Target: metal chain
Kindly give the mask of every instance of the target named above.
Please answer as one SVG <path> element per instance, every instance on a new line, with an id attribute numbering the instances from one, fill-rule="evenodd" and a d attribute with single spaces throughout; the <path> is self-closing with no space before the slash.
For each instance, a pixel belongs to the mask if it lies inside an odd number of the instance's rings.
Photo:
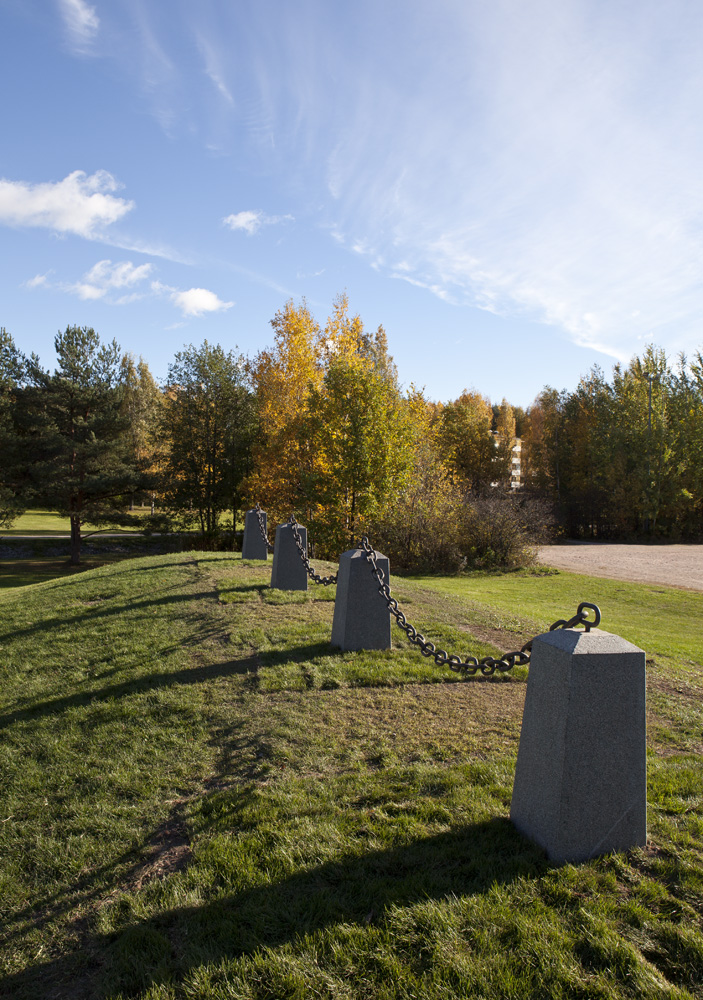
<path id="1" fill-rule="evenodd" d="M 497 670 L 505 672 L 515 667 L 530 663 L 533 638 L 519 650 L 507 653 L 498 658 L 487 656 L 480 659 L 469 655 L 463 660 L 458 654 L 449 654 L 446 650 L 436 648 L 435 644 L 429 641 L 410 624 L 401 610 L 396 599 L 392 597 L 384 572 L 378 565 L 375 552 L 366 535 L 362 539 L 362 546 L 377 582 L 379 591 L 385 599 L 389 611 L 394 617 L 398 626 L 404 631 L 410 642 L 418 646 L 423 656 L 434 658 L 435 663 L 441 666 L 448 665 L 453 671 L 460 672 L 473 676 L 479 671 L 485 676 L 491 676 Z M 594 604 L 583 602 L 578 607 L 577 613 L 570 620 L 560 619 L 551 625 L 549 631 L 561 628 L 570 628 L 580 624 L 584 624 L 586 632 L 600 623 L 601 617 L 599 608 Z M 586 609 L 593 611 L 594 619 L 589 619 Z"/>
<path id="2" fill-rule="evenodd" d="M 259 503 L 257 502 L 255 507 L 255 511 L 257 515 L 260 530 L 262 538 L 269 552 L 274 552 L 274 547 L 270 542 L 264 525 L 263 516 L 263 512 Z"/>
<path id="3" fill-rule="evenodd" d="M 327 577 L 323 577 L 317 574 L 311 566 L 300 535 L 299 526 L 295 516 L 291 514 L 289 521 L 290 526 L 292 527 L 295 543 L 302 561 L 309 576 L 316 583 L 326 586 L 337 583 L 338 574 Z"/>

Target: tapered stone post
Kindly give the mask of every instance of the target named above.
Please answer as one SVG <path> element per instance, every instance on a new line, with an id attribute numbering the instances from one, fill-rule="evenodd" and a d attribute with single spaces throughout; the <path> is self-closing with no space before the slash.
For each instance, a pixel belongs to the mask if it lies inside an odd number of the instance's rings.
<path id="1" fill-rule="evenodd" d="M 262 536 L 258 516 L 256 509 L 252 509 L 246 512 L 242 551 L 242 559 L 268 560 L 268 551 L 267 546 Z M 267 516 L 265 512 L 261 513 L 265 531 L 267 526 Z"/>
<path id="2" fill-rule="evenodd" d="M 543 848 L 552 861 L 577 863 L 589 858 L 646 844 L 646 743 L 645 652 L 625 640 L 601 630 L 558 629 L 534 639 L 531 659 L 510 815 L 516 828 Z"/>
<path id="3" fill-rule="evenodd" d="M 291 524 L 287 523 L 278 526 L 276 530 L 272 571 L 270 587 L 274 589 L 308 591 L 308 576 L 295 541 L 293 528 Z M 304 551 L 307 551 L 307 528 L 298 525 L 298 530 Z"/>
<path id="4" fill-rule="evenodd" d="M 391 630 L 390 615 L 384 598 L 379 592 L 377 583 L 363 549 L 352 549 L 340 555 L 331 642 L 343 650 L 386 649 L 391 647 Z M 384 573 L 385 579 L 389 581 L 389 561 L 387 557 L 376 552 L 377 564 Z"/>

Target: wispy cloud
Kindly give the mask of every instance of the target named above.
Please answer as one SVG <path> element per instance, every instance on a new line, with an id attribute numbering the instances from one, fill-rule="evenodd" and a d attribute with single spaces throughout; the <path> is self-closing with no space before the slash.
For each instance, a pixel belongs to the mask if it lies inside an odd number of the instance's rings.
<path id="1" fill-rule="evenodd" d="M 186 265 L 192 265 L 194 261 L 191 257 L 168 245 L 140 239 L 134 239 L 108 231 L 95 237 L 96 241 L 108 246 L 125 251 L 163 259 L 173 262 Z"/>
<path id="2" fill-rule="evenodd" d="M 101 170 L 89 176 L 84 171 L 74 171 L 61 181 L 32 184 L 25 182 L 0 179 L 0 223 L 14 226 L 45 227 L 60 233 L 70 233 L 92 239 L 101 233 L 105 228 L 125 216 L 134 206 L 133 202 L 117 197 L 112 193 L 121 187 L 113 176 L 106 171 Z"/>
<path id="3" fill-rule="evenodd" d="M 71 46 L 75 51 L 82 52 L 89 50 L 99 31 L 100 22 L 95 9 L 83 0 L 58 0 L 59 9 Z"/>
<path id="4" fill-rule="evenodd" d="M 136 0 L 124 0 L 132 14 L 121 55 L 167 132 L 179 127 L 219 150 L 236 149 L 242 165 L 270 178 L 279 171 L 304 189 L 308 204 L 315 204 L 332 238 L 381 272 L 424 288 L 448 302 L 473 305 L 497 314 L 519 314 L 555 326 L 574 341 L 620 357 L 651 336 L 673 349 L 701 341 L 699 317 L 703 311 L 703 189 L 700 184 L 703 7 L 688 2 L 592 4 L 589 0 L 467 3 L 452 0 L 403 6 L 402 17 L 378 17 L 378 3 L 366 0 L 322 17 L 320 4 L 277 5 L 275 19 L 260 5 L 187 5 L 188 15 L 160 23 L 158 11 Z M 226 216 L 222 224 L 249 237 L 290 218 L 247 209 Z"/>
<path id="5" fill-rule="evenodd" d="M 218 50 L 203 34 L 199 33 L 197 41 L 199 51 L 203 61 L 205 74 L 209 78 L 216 90 L 229 106 L 234 106 L 234 99 L 226 81 L 222 58 Z"/>
<path id="6" fill-rule="evenodd" d="M 519 12 L 505 0 L 493 4 L 449 9 L 439 60 L 430 78 L 408 77 L 392 59 L 382 77 L 359 89 L 354 113 L 327 159 L 328 189 L 335 202 L 331 214 L 346 246 L 382 270 L 428 288 L 444 299 L 503 314 L 521 314 L 565 330 L 573 341 L 619 358 L 631 354 L 643 334 L 675 348 L 701 341 L 699 316 L 703 310 L 703 192 L 699 179 L 703 142 L 699 111 L 703 72 L 697 53 L 703 34 L 703 15 L 680 2 L 664 10 L 648 5 L 646 17 L 638 18 L 629 3 L 594 12 L 586 2 L 558 5 L 542 0 Z M 438 30 L 420 17 L 407 27 L 437 36 Z M 393 73 L 407 85 L 403 94 L 388 78 Z"/>
<path id="7" fill-rule="evenodd" d="M 293 215 L 278 215 L 270 216 L 260 211 L 245 210 L 238 213 L 229 215 L 222 220 L 222 224 L 235 231 L 244 231 L 248 236 L 252 236 L 265 226 L 276 225 L 285 222 L 294 221 Z"/>
<path id="8" fill-rule="evenodd" d="M 23 288 L 32 289 L 44 287 L 48 287 L 50 283 L 49 278 L 50 271 L 44 274 L 38 274 L 23 283 Z"/>
<path id="9" fill-rule="evenodd" d="M 113 290 L 129 288 L 147 279 L 152 272 L 153 266 L 148 263 L 137 266 L 128 261 L 113 264 L 111 260 L 101 260 L 92 267 L 83 277 L 81 281 L 68 288 L 73 291 L 82 299 L 89 300 L 101 299 Z M 119 304 L 124 304 L 127 300 L 124 296 L 117 300 Z M 129 301 L 135 300 L 130 297 Z"/>
<path id="10" fill-rule="evenodd" d="M 130 261 L 113 262 L 107 258 L 99 261 L 83 274 L 80 280 L 72 282 L 50 280 L 50 273 L 37 275 L 24 283 L 24 287 L 31 290 L 38 288 L 56 289 L 76 296 L 84 301 L 103 301 L 115 306 L 123 306 L 148 297 L 166 297 L 180 311 L 184 318 L 197 318 L 206 314 L 225 311 L 233 307 L 234 302 L 221 300 L 212 290 L 198 287 L 182 290 L 152 277 L 155 266 L 149 263 L 137 265 Z"/>
<path id="11" fill-rule="evenodd" d="M 112 304 L 121 305 L 144 297 L 144 291 L 124 293 L 126 289 L 132 289 L 146 280 L 152 273 L 153 265 L 149 263 L 136 265 L 129 261 L 114 263 L 110 260 L 106 259 L 97 262 L 77 282 L 55 281 L 51 276 L 53 271 L 36 275 L 23 283 L 23 287 L 31 290 L 40 288 L 57 290 L 78 296 L 81 300 L 88 301 L 106 300 Z M 118 298 L 113 295 L 118 291 L 124 292 Z"/>

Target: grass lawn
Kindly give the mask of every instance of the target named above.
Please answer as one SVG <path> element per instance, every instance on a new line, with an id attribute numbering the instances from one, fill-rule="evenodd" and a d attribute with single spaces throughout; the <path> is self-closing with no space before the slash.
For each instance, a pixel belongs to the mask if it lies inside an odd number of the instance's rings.
<path id="1" fill-rule="evenodd" d="M 79 575 L 0 592 L 0 788 L 0 996 L 11 998 L 270 998 L 620 998 L 703 997 L 703 645 L 700 628 L 703 594 L 565 574 L 396 580 L 393 588 L 410 620 L 444 648 L 479 655 L 509 649 L 588 599 L 600 604 L 604 626 L 648 649 L 649 842 L 647 848 L 558 868 L 510 826 L 508 815 L 527 673 L 464 680 L 419 656 L 397 629 L 392 652 L 343 653 L 329 646 L 334 588 L 291 594 L 269 591 L 270 567 L 224 554 L 176 553 L 113 563 Z"/>
<path id="2" fill-rule="evenodd" d="M 4 535 L 56 535 L 65 534 L 70 536 L 70 522 L 68 518 L 62 517 L 55 512 L 46 510 L 29 510 L 16 519 L 13 523 L 11 528 L 0 531 L 0 538 Z M 139 529 L 118 527 L 109 529 L 110 532 L 130 534 Z M 137 508 L 132 513 L 138 516 L 146 516 L 149 512 L 148 508 Z M 82 527 L 86 534 L 92 531 L 98 530 L 97 526 L 86 524 Z"/>

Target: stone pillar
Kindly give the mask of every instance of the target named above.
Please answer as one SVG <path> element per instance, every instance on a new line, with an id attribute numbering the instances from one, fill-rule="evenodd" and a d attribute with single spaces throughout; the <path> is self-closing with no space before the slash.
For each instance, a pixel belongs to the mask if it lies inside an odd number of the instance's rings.
<path id="1" fill-rule="evenodd" d="M 242 559 L 263 560 L 268 560 L 268 551 L 267 546 L 262 536 L 257 512 L 254 508 L 246 512 L 242 551 Z M 267 516 L 265 512 L 261 512 L 265 530 L 267 525 Z"/>
<path id="2" fill-rule="evenodd" d="M 295 541 L 293 528 L 289 522 L 278 526 L 276 530 L 272 571 L 270 587 L 274 589 L 308 591 L 308 576 Z M 298 525 L 298 530 L 304 550 L 307 551 L 307 528 Z"/>
<path id="3" fill-rule="evenodd" d="M 391 628 L 390 615 L 384 598 L 379 592 L 377 582 L 363 549 L 351 549 L 340 556 L 331 642 L 343 650 L 388 649 L 391 645 Z M 385 579 L 389 581 L 389 559 L 377 552 L 376 556 L 378 565 L 385 575 Z"/>
<path id="4" fill-rule="evenodd" d="M 589 632 L 560 628 L 535 638 L 533 644 L 510 815 L 517 829 L 544 849 L 552 861 L 577 863 L 596 856 L 646 845 L 646 771 L 645 652 L 619 637 L 595 628 Z"/>

